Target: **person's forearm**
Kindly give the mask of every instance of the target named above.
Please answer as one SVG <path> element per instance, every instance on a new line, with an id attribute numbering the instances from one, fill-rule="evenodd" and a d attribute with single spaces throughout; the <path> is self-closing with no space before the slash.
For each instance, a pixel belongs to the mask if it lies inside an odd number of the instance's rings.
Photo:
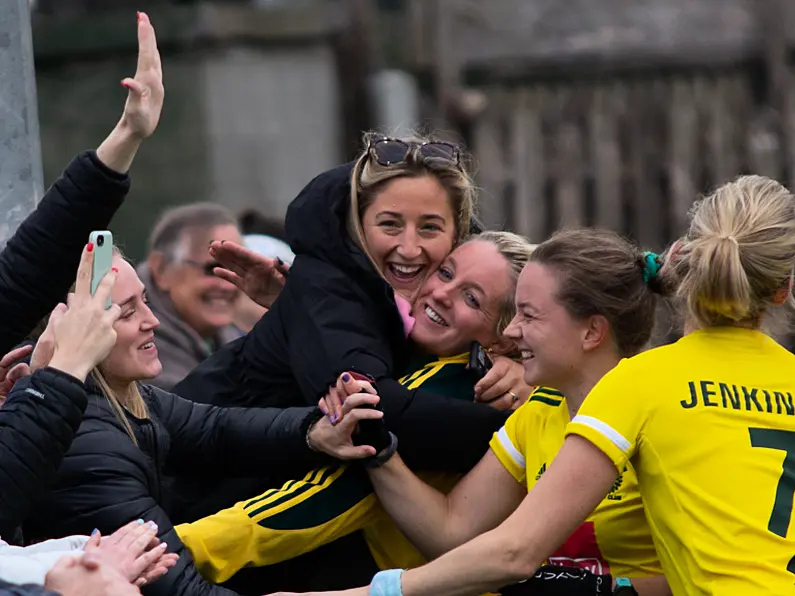
<path id="1" fill-rule="evenodd" d="M 139 136 L 132 132 L 128 126 L 121 120 L 97 149 L 96 153 L 99 160 L 110 169 L 119 173 L 127 173 L 130 168 L 140 146 L 142 140 Z"/>
<path id="2" fill-rule="evenodd" d="M 428 564 L 405 572 L 402 577 L 402 596 L 475 596 L 489 592 L 494 592 L 503 587 L 531 577 L 542 562 L 528 559 L 526 548 L 498 529 L 486 533 Z"/>
<path id="3" fill-rule="evenodd" d="M 448 496 L 438 491 L 421 480 L 407 467 L 397 453 L 386 464 L 379 468 L 369 470 L 370 478 L 381 503 L 400 529 L 425 556 L 433 558 L 454 548 L 470 537 L 456 536 L 462 533 L 456 529 L 455 516 L 450 507 Z"/>
<path id="4" fill-rule="evenodd" d="M 639 596 L 670 596 L 672 593 L 664 576 L 652 576 L 654 577 L 638 578 L 632 578 L 632 584 Z"/>

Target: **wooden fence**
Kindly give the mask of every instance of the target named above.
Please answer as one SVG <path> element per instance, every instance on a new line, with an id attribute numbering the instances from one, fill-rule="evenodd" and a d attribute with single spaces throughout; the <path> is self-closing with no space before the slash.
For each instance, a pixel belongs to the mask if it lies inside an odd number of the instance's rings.
<path id="1" fill-rule="evenodd" d="M 478 180 L 485 192 L 480 211 L 489 223 L 502 224 L 539 242 L 559 226 L 598 225 L 630 234 L 644 247 L 659 249 L 685 229 L 688 210 L 696 196 L 742 173 L 754 172 L 786 181 L 793 168 L 793 148 L 788 130 L 795 130 L 791 109 L 784 122 L 773 109 L 756 102 L 748 73 L 740 71 L 718 75 L 560 85 L 486 89 L 488 108 L 475 125 L 473 148 L 479 166 Z"/>
<path id="2" fill-rule="evenodd" d="M 697 196 L 743 173 L 760 173 L 786 182 L 795 170 L 794 112 L 788 105 L 777 111 L 757 100 L 749 71 L 739 70 L 718 74 L 593 83 L 485 88 L 489 107 L 476 123 L 471 144 L 479 166 L 478 181 L 483 190 L 480 211 L 487 224 L 518 231 L 537 243 L 562 226 L 593 225 L 610 228 L 633 237 L 643 247 L 658 251 L 686 230 L 688 210 Z M 782 339 L 789 333 L 784 321 L 775 321 L 776 335 Z"/>

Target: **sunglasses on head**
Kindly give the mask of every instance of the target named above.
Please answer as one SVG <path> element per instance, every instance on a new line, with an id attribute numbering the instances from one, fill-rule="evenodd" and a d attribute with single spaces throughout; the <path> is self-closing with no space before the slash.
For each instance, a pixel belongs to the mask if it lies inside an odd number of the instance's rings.
<path id="1" fill-rule="evenodd" d="M 408 142 L 398 139 L 386 137 L 378 137 L 369 141 L 368 151 L 371 157 L 379 164 L 383 166 L 391 166 L 405 163 L 412 151 L 416 150 L 421 158 L 429 160 L 439 160 L 451 163 L 460 168 L 460 151 L 457 145 L 442 141 L 416 142 Z"/>

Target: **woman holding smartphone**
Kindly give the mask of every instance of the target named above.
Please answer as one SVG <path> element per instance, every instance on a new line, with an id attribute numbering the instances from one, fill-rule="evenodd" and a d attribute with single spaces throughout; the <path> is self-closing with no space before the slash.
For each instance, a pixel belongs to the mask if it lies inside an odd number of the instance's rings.
<path id="1" fill-rule="evenodd" d="M 13 235 L 0 255 L 0 353 L 5 354 L 24 339 L 31 331 L 67 294 L 91 230 L 105 229 L 125 198 L 130 186 L 128 171 L 141 144 L 157 128 L 164 97 L 159 56 L 148 17 L 141 12 L 138 24 L 139 54 L 135 77 L 122 80 L 129 93 L 120 121 L 97 150 L 83 152 L 76 156 Z M 85 408 L 85 400 L 60 394 L 51 403 L 50 417 L 40 417 L 33 411 L 4 409 L 0 426 L 0 536 L 10 541 L 29 510 L 32 499 L 49 483 L 73 437 Z M 32 347 L 26 346 L 8 353 L 0 363 L 0 373 L 6 393 L 25 367 L 13 369 L 14 364 L 31 353 Z M 37 446 L 46 451 L 30 454 L 31 444 L 25 437 L 40 436 Z"/>

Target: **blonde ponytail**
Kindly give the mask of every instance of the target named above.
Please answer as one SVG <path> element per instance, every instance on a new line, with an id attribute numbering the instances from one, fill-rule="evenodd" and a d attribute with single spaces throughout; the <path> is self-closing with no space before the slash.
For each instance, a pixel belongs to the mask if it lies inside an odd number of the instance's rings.
<path id="1" fill-rule="evenodd" d="M 795 264 L 795 197 L 780 183 L 762 176 L 744 176 L 719 188 L 713 193 L 695 204 L 691 212 L 691 224 L 687 235 L 682 239 L 663 270 L 665 276 L 674 278 L 677 296 L 685 303 L 689 319 L 698 327 L 739 324 L 757 326 L 778 292 L 788 284 Z"/>

